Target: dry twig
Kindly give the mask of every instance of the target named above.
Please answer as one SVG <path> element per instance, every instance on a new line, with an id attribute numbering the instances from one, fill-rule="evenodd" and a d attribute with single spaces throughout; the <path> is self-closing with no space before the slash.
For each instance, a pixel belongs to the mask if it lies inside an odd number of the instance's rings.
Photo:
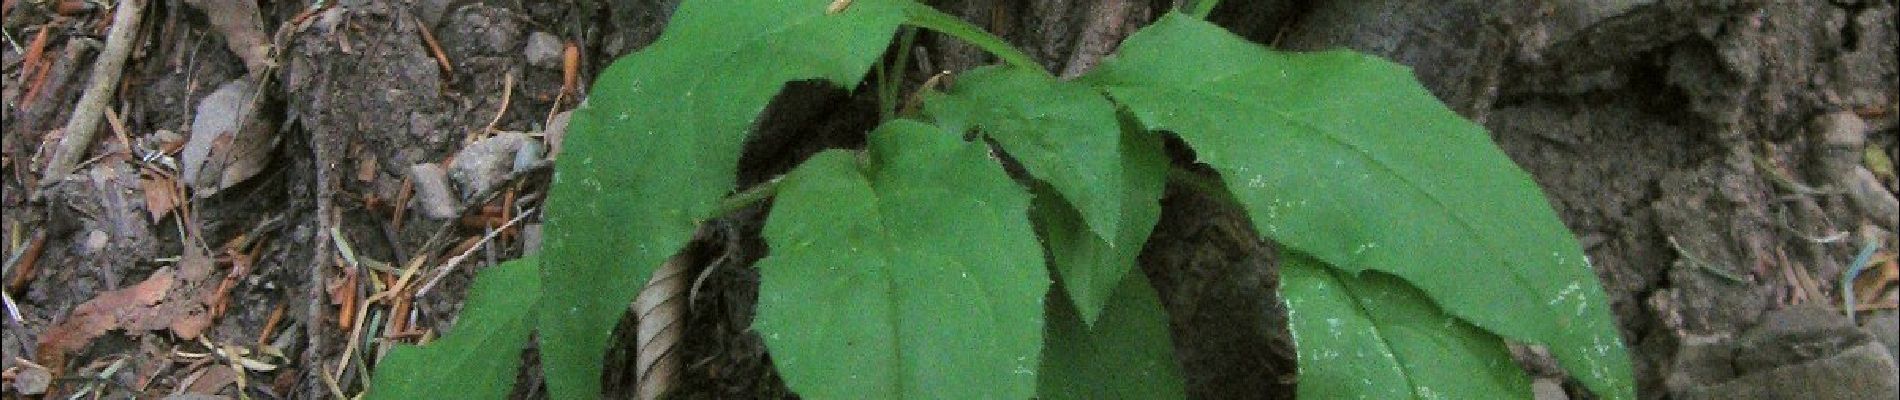
<path id="1" fill-rule="evenodd" d="M 42 176 L 45 182 L 57 182 L 59 177 L 71 173 L 76 161 L 84 155 L 86 149 L 96 135 L 98 125 L 108 103 L 113 96 L 125 64 L 130 54 L 144 8 L 144 0 L 123 0 L 117 5 L 112 27 L 103 50 L 94 64 L 88 85 L 63 130 L 65 134 Z"/>

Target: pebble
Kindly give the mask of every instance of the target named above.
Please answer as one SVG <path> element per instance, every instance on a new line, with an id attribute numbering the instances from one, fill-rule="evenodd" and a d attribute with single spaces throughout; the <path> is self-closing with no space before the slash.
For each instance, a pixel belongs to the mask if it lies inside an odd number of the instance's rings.
<path id="1" fill-rule="evenodd" d="M 1563 389 L 1560 381 L 1552 378 L 1539 378 L 1534 380 L 1531 387 L 1534 400 L 1570 400 L 1567 394 Z"/>
<path id="2" fill-rule="evenodd" d="M 466 201 L 480 201 L 469 197 L 483 192 L 507 179 L 508 173 L 513 170 L 520 153 L 524 146 L 534 140 L 521 132 L 501 132 L 492 137 L 482 139 L 466 146 L 456 154 L 447 175 L 460 185 L 462 199 Z"/>
<path id="3" fill-rule="evenodd" d="M 432 163 L 424 163 L 410 166 L 409 170 L 414 187 L 416 206 L 427 218 L 440 221 L 456 218 L 460 213 L 462 206 L 459 200 L 453 193 L 449 186 L 446 172 L 439 165 Z"/>
<path id="4" fill-rule="evenodd" d="M 537 31 L 531 34 L 525 46 L 524 52 L 528 63 L 536 67 L 550 69 L 559 69 L 561 65 L 561 59 L 563 48 L 563 44 L 559 38 L 551 34 Z"/>

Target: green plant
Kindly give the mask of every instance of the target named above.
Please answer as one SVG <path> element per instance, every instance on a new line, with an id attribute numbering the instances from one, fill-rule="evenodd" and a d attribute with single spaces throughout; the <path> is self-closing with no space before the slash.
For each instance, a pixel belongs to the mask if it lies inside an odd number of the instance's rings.
<path id="1" fill-rule="evenodd" d="M 683 2 L 660 41 L 604 70 L 587 102 L 575 114 L 547 205 L 549 237 L 537 280 L 519 272 L 529 260 L 484 273 L 481 281 L 518 280 L 544 290 L 524 291 L 477 283 L 466 315 L 452 336 L 424 348 L 396 348 L 377 371 L 372 396 L 407 393 L 405 377 L 445 372 L 491 380 L 517 369 L 513 351 L 535 329 L 548 388 L 555 398 L 597 397 L 602 358 L 611 330 L 654 267 L 683 247 L 700 223 L 776 195 L 763 233 L 771 253 L 759 263 L 761 286 L 756 325 L 789 387 L 808 397 L 1143 398 L 1181 396 L 1160 304 L 1141 273 L 1129 273 L 1159 214 L 1162 186 L 1169 179 L 1230 199 L 1245 210 L 1258 232 L 1284 246 L 1283 289 L 1299 351 L 1301 397 L 1528 397 L 1528 382 L 1505 353 L 1504 339 L 1548 345 L 1556 358 L 1592 391 L 1609 398 L 1633 398 L 1627 357 L 1587 260 L 1532 181 L 1490 142 L 1483 129 L 1444 108 L 1399 65 L 1348 51 L 1291 54 L 1269 51 L 1190 15 L 1170 14 L 1132 36 L 1096 70 L 1074 81 L 1059 81 L 999 39 L 935 10 L 906 0 L 856 0 L 834 14 L 834 1 Z M 903 24 L 948 34 L 987 49 L 1008 64 L 964 72 L 950 91 L 925 95 L 922 119 L 891 119 L 869 134 L 866 150 L 826 150 L 775 181 L 735 193 L 736 164 L 748 127 L 784 83 L 812 78 L 855 87 Z M 1214 181 L 1171 167 L 1161 152 L 1162 134 L 1175 134 L 1220 176 Z M 995 160 L 997 151 L 1021 162 L 1032 183 L 1020 187 Z M 451 387 L 455 394 L 496 398 L 507 393 L 506 384 Z M 1066 302 L 1045 306 L 1053 269 Z M 426 369 L 412 361 L 423 354 L 448 362 Z M 1213 1 L 1201 0 L 1190 8 L 1203 16 Z"/>

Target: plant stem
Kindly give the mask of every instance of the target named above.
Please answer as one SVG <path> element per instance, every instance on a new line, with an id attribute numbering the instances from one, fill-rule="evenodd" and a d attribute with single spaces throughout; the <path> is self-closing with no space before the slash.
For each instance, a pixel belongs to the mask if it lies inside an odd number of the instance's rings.
<path id="1" fill-rule="evenodd" d="M 725 198 L 720 201 L 709 219 L 726 216 L 769 198 L 774 195 L 783 177 L 781 176 L 767 181 Z"/>
<path id="2" fill-rule="evenodd" d="M 1025 53 L 1011 45 L 1002 39 L 967 22 L 923 4 L 908 1 L 906 6 L 907 24 L 952 36 L 986 51 L 996 56 L 1007 64 L 1019 68 L 1036 71 L 1048 76 L 1053 76 Z"/>
<path id="3" fill-rule="evenodd" d="M 880 62 L 877 69 L 879 84 L 879 109 L 881 120 L 886 121 L 896 118 L 898 98 L 902 91 L 901 87 L 904 83 L 904 75 L 910 52 L 917 30 L 913 28 L 903 30 L 898 41 L 899 46 L 893 62 Z"/>
<path id="4" fill-rule="evenodd" d="M 1194 0 L 1186 7 L 1185 12 L 1190 15 L 1200 19 L 1205 20 L 1210 13 L 1218 4 L 1220 0 Z"/>

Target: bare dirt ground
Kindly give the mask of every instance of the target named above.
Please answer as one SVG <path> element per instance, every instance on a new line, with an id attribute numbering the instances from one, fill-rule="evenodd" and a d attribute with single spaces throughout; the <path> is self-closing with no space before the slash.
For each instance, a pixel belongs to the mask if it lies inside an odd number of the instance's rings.
<path id="1" fill-rule="evenodd" d="M 450 331 L 473 273 L 538 247 L 540 205 L 549 170 L 537 165 L 598 70 L 655 39 L 677 0 L 590 0 L 543 2 L 451 0 L 277 2 L 233 0 L 118 0 L 118 9 L 143 4 L 135 14 L 71 0 L 5 0 L 0 70 L 5 120 L 0 145 L 0 254 L 5 254 L 4 396 L 15 399 L 101 393 L 111 398 L 321 398 L 359 394 L 387 345 Z M 1893 158 L 1900 112 L 1894 0 L 1412 2 L 1408 1 L 1226 1 L 1211 19 L 1252 40 L 1290 50 L 1349 47 L 1406 63 L 1451 108 L 1486 125 L 1502 148 L 1531 173 L 1589 252 L 1630 345 L 1643 398 L 1892 398 L 1895 394 L 1896 213 Z M 1176 352 L 1195 398 L 1290 398 L 1296 377 L 1275 287 L 1276 261 L 1237 209 L 1171 187 L 1163 219 L 1141 261 L 1170 311 Z M 756 292 L 761 209 L 719 220 L 695 250 L 721 255 L 689 267 L 708 291 L 688 309 L 679 394 L 687 398 L 789 397 L 750 323 Z M 996 32 L 1065 76 L 1087 70 L 1123 37 L 1167 10 L 1170 1 L 947 0 L 930 3 Z M 742 186 L 769 179 L 823 148 L 860 146 L 876 115 L 875 89 L 795 84 L 764 115 L 742 161 Z M 990 62 L 982 52 L 926 33 L 918 40 L 921 69 L 959 71 Z M 1587 396 L 1535 349 L 1519 348 L 1543 398 Z M 631 391 L 631 356 L 622 348 L 609 357 L 609 394 Z M 1860 280 L 1842 277 L 1867 242 L 1877 254 Z M 533 367 L 520 376 L 516 397 L 545 398 Z M 924 74 L 909 74 L 903 91 L 916 89 Z M 62 156 L 61 147 L 95 131 Z M 396 286 L 410 270 L 418 283 Z M 1850 286 L 1855 310 L 1842 309 Z"/>

